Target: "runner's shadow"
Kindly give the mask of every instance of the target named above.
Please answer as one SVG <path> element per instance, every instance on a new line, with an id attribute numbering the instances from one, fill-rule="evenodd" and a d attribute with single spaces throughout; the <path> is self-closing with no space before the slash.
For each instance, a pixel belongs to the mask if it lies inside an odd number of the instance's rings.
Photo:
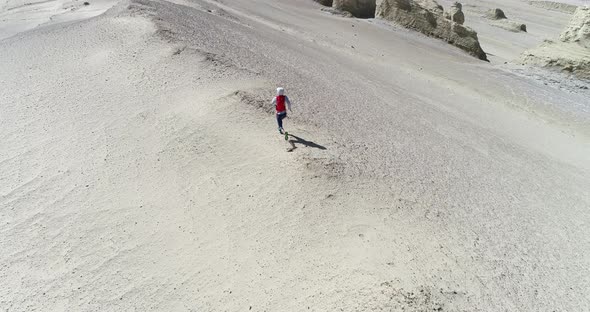
<path id="1" fill-rule="evenodd" d="M 291 146 L 292 147 L 288 150 L 292 151 L 297 148 L 296 144 L 300 144 L 306 147 L 318 148 L 318 149 L 322 150 L 326 150 L 327 148 L 321 145 L 315 143 L 311 141 L 306 140 L 302 138 L 292 134 L 289 134 L 289 139 L 288 141 Z M 294 140 L 290 138 L 294 138 L 296 140 Z"/>

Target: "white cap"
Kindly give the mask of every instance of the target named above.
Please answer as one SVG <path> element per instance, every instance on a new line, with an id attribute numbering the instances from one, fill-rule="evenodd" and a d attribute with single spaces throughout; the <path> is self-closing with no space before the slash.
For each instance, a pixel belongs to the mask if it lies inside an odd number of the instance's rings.
<path id="1" fill-rule="evenodd" d="M 275 91 L 277 91 L 277 95 L 284 95 L 284 88 L 280 87 Z"/>

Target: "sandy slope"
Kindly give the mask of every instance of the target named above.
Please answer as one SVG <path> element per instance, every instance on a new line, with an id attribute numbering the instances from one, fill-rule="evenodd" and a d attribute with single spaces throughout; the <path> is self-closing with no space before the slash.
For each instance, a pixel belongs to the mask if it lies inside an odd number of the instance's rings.
<path id="1" fill-rule="evenodd" d="M 446 44 L 373 20 L 354 20 L 328 15 L 312 2 L 259 0 L 168 2 L 137 1 L 122 3 L 101 16 L 84 21 L 41 28 L 0 41 L 1 84 L 0 107 L 0 281 L 0 309 L 10 311 L 230 310 L 277 311 L 443 310 L 448 311 L 581 311 L 589 309 L 590 222 L 590 158 L 588 91 L 562 90 L 492 64 L 480 62 Z M 296 106 L 287 124 L 295 150 L 278 135 L 267 105 L 275 85 L 284 85 Z"/>
<path id="2" fill-rule="evenodd" d="M 82 0 L 0 0 L 0 39 L 8 38 L 18 33 L 39 27 L 44 26 L 71 21 L 75 21 L 84 19 L 99 15 L 114 5 L 117 2 L 113 0 L 90 0 L 86 1 Z"/>

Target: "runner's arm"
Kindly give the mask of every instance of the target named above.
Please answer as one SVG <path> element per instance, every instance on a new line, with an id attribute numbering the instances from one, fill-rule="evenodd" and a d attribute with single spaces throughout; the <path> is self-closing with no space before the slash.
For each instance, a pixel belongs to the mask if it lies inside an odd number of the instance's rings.
<path id="1" fill-rule="evenodd" d="M 287 105 L 289 111 L 293 111 L 291 109 L 291 103 L 288 97 L 286 95 L 285 97 L 285 101 Z"/>

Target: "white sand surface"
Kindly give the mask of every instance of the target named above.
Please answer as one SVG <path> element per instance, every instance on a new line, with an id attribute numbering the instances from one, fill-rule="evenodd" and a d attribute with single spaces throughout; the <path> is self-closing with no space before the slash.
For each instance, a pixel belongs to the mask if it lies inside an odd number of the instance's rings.
<path id="1" fill-rule="evenodd" d="M 506 32 L 498 28 L 482 28 L 482 46 L 498 51 L 490 63 L 480 61 L 447 44 L 380 21 L 343 18 L 321 11 L 319 5 L 308 0 L 162 1 L 135 0 L 119 3 L 102 15 L 34 28 L 18 25 L 0 43 L 0 217 L 0 311 L 590 311 L 590 100 L 586 81 L 546 82 L 552 75 L 504 63 L 521 49 L 489 43 Z M 285 126 L 292 135 L 287 143 L 277 131 L 269 102 L 276 86 L 284 86 L 294 105 Z M 514 43 L 523 48 L 567 23 L 558 12 L 550 11 L 533 39 Z M 523 1 L 512 1 L 523 20 L 541 10 Z M 484 20 L 471 21 L 468 13 L 466 25 L 483 25 Z"/>
<path id="2" fill-rule="evenodd" d="M 86 1 L 82 0 L 0 0 L 0 39 L 4 39 L 19 33 L 25 31 L 41 26 L 46 26 L 54 24 L 85 19 L 98 15 L 104 12 L 115 4 L 116 0 L 90 0 Z"/>

